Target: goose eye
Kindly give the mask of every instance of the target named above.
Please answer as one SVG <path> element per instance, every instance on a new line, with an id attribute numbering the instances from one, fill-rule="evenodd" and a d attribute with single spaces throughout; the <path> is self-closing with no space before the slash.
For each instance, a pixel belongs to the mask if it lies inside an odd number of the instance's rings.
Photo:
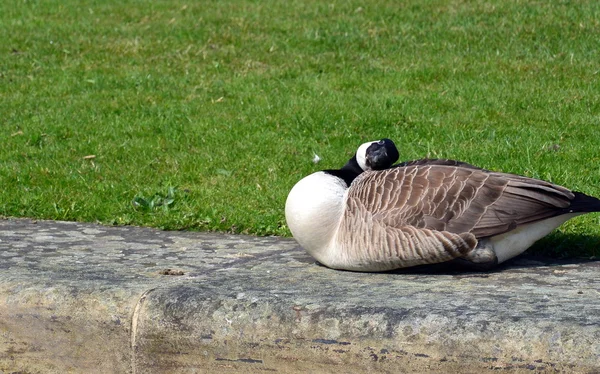
<path id="1" fill-rule="evenodd" d="M 379 140 L 377 144 L 380 145 L 384 145 L 385 144 L 384 140 Z"/>

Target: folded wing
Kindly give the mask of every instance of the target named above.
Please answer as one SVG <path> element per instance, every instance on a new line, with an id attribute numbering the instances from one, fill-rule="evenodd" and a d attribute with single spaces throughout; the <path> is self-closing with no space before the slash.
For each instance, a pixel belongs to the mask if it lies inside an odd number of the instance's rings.
<path id="1" fill-rule="evenodd" d="M 521 225 L 552 217 L 566 212 L 574 195 L 571 191 L 547 182 L 510 174 L 490 172 L 479 168 L 447 165 L 418 164 L 402 167 L 398 167 L 382 171 L 364 173 L 353 183 L 348 192 L 348 200 L 360 201 L 362 207 L 372 215 L 374 220 L 386 226 L 397 228 L 409 226 L 414 228 L 448 232 L 457 234 L 470 233 L 479 238 L 497 235 L 511 230 Z"/>

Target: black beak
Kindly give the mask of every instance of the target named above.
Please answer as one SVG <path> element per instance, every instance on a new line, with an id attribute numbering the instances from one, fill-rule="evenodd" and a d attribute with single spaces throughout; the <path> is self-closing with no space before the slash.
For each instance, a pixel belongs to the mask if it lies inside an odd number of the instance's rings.
<path id="1" fill-rule="evenodd" d="M 398 160 L 399 156 L 397 149 L 395 145 L 390 139 L 384 139 L 380 141 L 375 143 L 367 148 L 366 155 L 366 164 L 373 170 L 383 170 L 388 168 L 392 166 L 392 164 Z"/>
<path id="2" fill-rule="evenodd" d="M 374 170 L 380 170 L 384 169 L 391 164 L 385 148 L 381 148 L 369 153 L 366 159 L 369 166 Z"/>

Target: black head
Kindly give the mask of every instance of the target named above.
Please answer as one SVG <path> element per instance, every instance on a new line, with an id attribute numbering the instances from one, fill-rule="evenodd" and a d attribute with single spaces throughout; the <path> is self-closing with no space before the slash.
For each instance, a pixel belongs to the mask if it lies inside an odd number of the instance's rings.
<path id="1" fill-rule="evenodd" d="M 391 167 L 399 158 L 399 153 L 394 143 L 389 138 L 376 141 L 368 142 L 361 145 L 354 156 L 340 169 L 336 170 L 324 170 L 324 172 L 334 175 L 344 180 L 348 186 L 350 185 L 355 178 L 365 171 L 374 170 L 383 170 Z"/>
<path id="2" fill-rule="evenodd" d="M 361 145 L 357 150 L 356 157 L 358 164 L 363 171 L 372 170 L 383 170 L 392 166 L 399 158 L 399 153 L 393 141 L 389 139 L 382 139 L 378 141 L 368 142 Z"/>

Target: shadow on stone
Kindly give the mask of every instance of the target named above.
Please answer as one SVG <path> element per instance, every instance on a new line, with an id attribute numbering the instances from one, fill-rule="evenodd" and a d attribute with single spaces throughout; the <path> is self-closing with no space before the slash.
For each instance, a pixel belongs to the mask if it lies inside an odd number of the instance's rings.
<path id="1" fill-rule="evenodd" d="M 583 251 L 573 250 L 573 248 L 589 248 L 590 243 L 597 243 L 596 247 L 600 248 L 600 237 L 590 235 L 574 234 L 554 233 L 534 244 L 530 249 L 523 254 L 496 266 L 478 266 L 459 261 L 452 261 L 436 264 L 416 266 L 414 267 L 383 272 L 387 274 L 429 274 L 450 275 L 465 274 L 482 275 L 496 273 L 511 269 L 518 269 L 545 266 L 554 266 L 575 265 L 598 262 L 600 258 L 593 257 Z M 575 256 L 566 256 L 565 253 L 575 253 Z M 326 267 L 318 262 L 314 261 L 318 266 Z"/>

